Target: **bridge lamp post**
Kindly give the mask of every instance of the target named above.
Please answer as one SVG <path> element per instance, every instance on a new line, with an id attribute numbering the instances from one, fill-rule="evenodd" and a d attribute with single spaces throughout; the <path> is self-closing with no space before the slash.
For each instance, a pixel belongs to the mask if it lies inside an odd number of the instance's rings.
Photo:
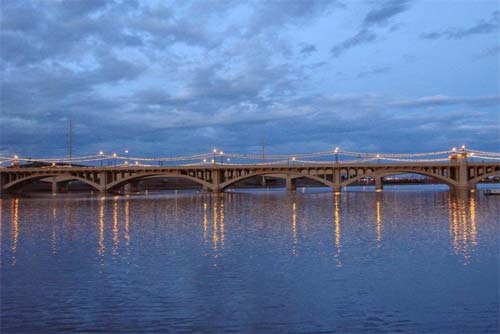
<path id="1" fill-rule="evenodd" d="M 207 160 L 208 159 L 203 159 L 203 163 L 206 164 Z"/>
<path id="2" fill-rule="evenodd" d="M 115 153 L 113 153 L 114 163 L 115 168 L 116 166 L 117 159 L 115 158 L 117 158 L 117 154 Z"/>
<path id="3" fill-rule="evenodd" d="M 230 160 L 230 158 L 228 158 L 226 159 L 228 164 L 229 164 Z"/>
<path id="4" fill-rule="evenodd" d="M 377 161 L 377 163 L 380 163 L 380 154 L 378 154 L 376 155 Z"/>
<path id="5" fill-rule="evenodd" d="M 139 161 L 135 161 L 135 165 L 138 166 L 139 165 Z"/>
<path id="6" fill-rule="evenodd" d="M 99 155 L 101 158 L 100 163 L 101 161 L 101 168 L 103 165 L 103 157 L 104 153 L 101 149 L 101 151 L 99 151 Z"/>
<path id="7" fill-rule="evenodd" d="M 213 152 L 213 156 L 212 163 L 215 164 L 217 151 L 214 147 Z"/>
<path id="8" fill-rule="evenodd" d="M 335 155 L 335 160 L 338 165 L 339 160 L 338 162 L 338 159 L 339 147 L 336 147 L 334 151 Z"/>
<path id="9" fill-rule="evenodd" d="M 128 164 L 129 154 L 129 150 L 127 149 L 126 148 L 124 152 L 126 156 L 126 159 L 125 164 L 129 165 Z"/>
<path id="10" fill-rule="evenodd" d="M 293 164 L 296 160 L 296 158 L 294 157 L 292 157 L 292 162 Z"/>
<path id="11" fill-rule="evenodd" d="M 224 152 L 222 151 L 220 151 L 220 163 L 222 166 L 223 162 L 223 156 Z"/>

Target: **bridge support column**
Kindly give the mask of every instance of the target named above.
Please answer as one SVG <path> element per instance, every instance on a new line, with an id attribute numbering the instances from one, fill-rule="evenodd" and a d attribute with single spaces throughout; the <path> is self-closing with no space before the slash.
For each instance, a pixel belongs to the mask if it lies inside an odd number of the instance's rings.
<path id="1" fill-rule="evenodd" d="M 53 177 L 51 183 L 52 195 L 56 195 L 58 192 L 57 182 L 55 181 L 55 177 Z"/>
<path id="2" fill-rule="evenodd" d="M 100 172 L 99 175 L 99 181 L 100 187 L 99 191 L 102 193 L 106 193 L 107 191 L 107 181 L 106 172 Z"/>
<path id="3" fill-rule="evenodd" d="M 212 191 L 215 193 L 220 193 L 224 191 L 220 188 L 220 183 L 221 178 L 220 171 L 217 169 L 213 169 L 212 172 Z"/>
<path id="4" fill-rule="evenodd" d="M 376 191 L 382 191 L 383 187 L 382 177 L 375 177 L 375 187 Z"/>
<path id="5" fill-rule="evenodd" d="M 262 187 L 266 187 L 267 183 L 266 181 L 266 177 L 264 176 L 263 175 L 261 181 L 261 185 Z"/>
<path id="6" fill-rule="evenodd" d="M 295 191 L 296 189 L 296 185 L 295 181 L 291 176 L 287 175 L 286 178 L 286 190 L 289 191 Z"/>
<path id="7" fill-rule="evenodd" d="M 475 185 L 471 185 L 469 182 L 468 167 L 466 159 L 467 158 L 462 156 L 458 158 L 458 167 L 457 180 L 457 184 L 454 189 L 461 190 L 471 190 L 475 189 Z"/>
<path id="8" fill-rule="evenodd" d="M 123 186 L 123 190 L 124 194 L 129 194 L 131 193 L 131 189 L 132 189 L 131 183 L 128 183 Z"/>
<path id="9" fill-rule="evenodd" d="M 337 168 L 333 168 L 333 176 L 332 180 L 334 185 L 333 186 L 333 192 L 338 193 L 336 192 L 341 192 L 341 185 L 340 168 L 335 167 Z"/>

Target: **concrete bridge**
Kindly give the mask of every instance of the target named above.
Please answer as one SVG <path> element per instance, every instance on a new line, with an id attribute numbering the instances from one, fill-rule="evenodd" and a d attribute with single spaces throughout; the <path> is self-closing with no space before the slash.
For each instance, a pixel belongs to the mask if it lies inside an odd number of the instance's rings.
<path id="1" fill-rule="evenodd" d="M 73 180 L 80 181 L 103 193 L 108 192 L 128 191 L 132 182 L 158 177 L 172 177 L 190 180 L 201 185 L 205 191 L 222 192 L 240 181 L 257 176 L 271 176 L 285 178 L 287 190 L 294 190 L 297 179 L 304 178 L 316 181 L 330 188 L 336 192 L 364 178 L 370 178 L 375 180 L 376 189 L 381 190 L 383 186 L 383 178 L 392 175 L 411 173 L 427 176 L 447 185 L 452 189 L 463 189 L 470 190 L 475 188 L 477 183 L 490 176 L 500 176 L 500 162 L 469 162 L 464 156 L 444 162 L 372 163 L 374 162 L 344 163 L 340 162 L 301 164 L 254 164 L 242 165 L 220 164 L 205 164 L 185 166 L 139 166 L 135 165 L 110 167 L 78 167 L 56 166 L 33 168 L 14 167 L 0 168 L 0 189 L 2 193 L 11 192 L 21 192 L 24 186 L 41 180 L 52 182 L 53 193 L 57 192 L 58 184 Z"/>

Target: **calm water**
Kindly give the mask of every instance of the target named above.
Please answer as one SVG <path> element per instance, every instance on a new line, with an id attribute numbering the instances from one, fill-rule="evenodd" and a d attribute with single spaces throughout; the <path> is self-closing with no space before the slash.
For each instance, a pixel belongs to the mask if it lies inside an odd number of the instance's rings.
<path id="1" fill-rule="evenodd" d="M 499 326 L 499 197 L 481 194 L 459 194 L 422 187 L 399 188 L 397 192 L 388 187 L 382 192 L 348 192 L 338 195 L 316 190 L 290 194 L 280 191 L 227 193 L 221 196 L 186 193 L 136 197 L 80 198 L 2 199 L 1 204 L 1 332 L 46 333 L 95 332 L 115 333 L 132 332 L 172 333 L 177 332 L 315 333 L 319 332 L 358 333 L 404 332 L 409 333 L 495 333 Z"/>

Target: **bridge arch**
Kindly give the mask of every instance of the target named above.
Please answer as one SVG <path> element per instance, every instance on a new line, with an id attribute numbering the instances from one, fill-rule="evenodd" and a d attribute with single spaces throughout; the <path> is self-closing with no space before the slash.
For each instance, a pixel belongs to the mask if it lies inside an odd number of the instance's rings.
<path id="1" fill-rule="evenodd" d="M 484 179 L 488 177 L 495 176 L 500 176 L 500 169 L 496 169 L 496 170 L 473 178 L 474 179 L 469 180 L 469 183 L 474 186 L 478 183 Z"/>
<path id="2" fill-rule="evenodd" d="M 282 171 L 263 171 L 261 172 L 257 172 L 244 175 L 228 180 L 220 184 L 220 190 L 222 191 L 232 185 L 243 180 L 257 176 L 271 176 L 275 175 L 288 176 L 294 179 L 300 178 L 302 177 L 310 179 L 318 182 L 328 187 L 332 187 L 335 185 L 330 181 L 326 180 L 320 177 L 314 175 L 304 174 L 298 172 Z"/>
<path id="3" fill-rule="evenodd" d="M 83 178 L 69 174 L 45 174 L 41 175 L 39 174 L 35 174 L 18 179 L 4 185 L 3 190 L 7 191 L 19 186 L 25 185 L 39 181 L 46 178 L 55 177 L 64 177 L 64 180 L 57 182 L 62 182 L 75 180 L 76 181 L 80 181 L 90 186 L 99 192 L 101 189 L 99 184 L 98 184 Z"/>
<path id="4" fill-rule="evenodd" d="M 397 170 L 392 170 L 380 172 L 376 172 L 364 174 L 342 182 L 341 185 L 343 187 L 348 186 L 353 183 L 358 182 L 361 178 L 368 177 L 375 178 L 380 177 L 384 177 L 392 175 L 405 174 L 416 174 L 429 177 L 440 181 L 447 185 L 451 188 L 457 186 L 457 182 L 447 177 L 428 172 L 423 171 L 419 171 L 404 169 L 395 169 Z"/>
<path id="5" fill-rule="evenodd" d="M 158 172 L 154 173 L 141 173 L 135 174 L 125 178 L 112 182 L 107 185 L 107 190 L 112 190 L 125 185 L 129 183 L 143 179 L 158 178 L 181 178 L 190 180 L 195 182 L 209 189 L 213 188 L 212 184 L 208 182 L 198 178 L 191 176 L 182 174 L 172 173 L 165 173 Z"/>

